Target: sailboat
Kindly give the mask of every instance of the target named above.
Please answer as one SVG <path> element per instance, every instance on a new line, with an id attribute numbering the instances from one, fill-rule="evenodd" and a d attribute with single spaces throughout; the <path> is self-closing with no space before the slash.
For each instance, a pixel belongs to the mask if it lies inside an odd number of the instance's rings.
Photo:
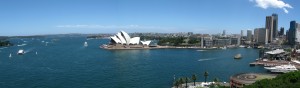
<path id="1" fill-rule="evenodd" d="M 87 47 L 88 45 L 88 43 L 86 42 L 84 42 L 84 46 Z"/>

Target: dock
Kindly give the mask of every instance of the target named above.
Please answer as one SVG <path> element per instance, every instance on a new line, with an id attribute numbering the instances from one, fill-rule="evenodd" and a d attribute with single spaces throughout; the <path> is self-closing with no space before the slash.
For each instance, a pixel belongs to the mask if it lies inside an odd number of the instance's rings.
<path id="1" fill-rule="evenodd" d="M 289 63 L 293 65 L 295 65 L 296 68 L 300 70 L 300 64 L 298 63 L 293 62 L 291 61 L 277 60 L 273 60 L 269 61 L 271 60 L 265 61 L 261 60 L 257 60 L 257 61 L 249 63 L 250 66 L 273 66 L 284 65 L 288 65 Z"/>

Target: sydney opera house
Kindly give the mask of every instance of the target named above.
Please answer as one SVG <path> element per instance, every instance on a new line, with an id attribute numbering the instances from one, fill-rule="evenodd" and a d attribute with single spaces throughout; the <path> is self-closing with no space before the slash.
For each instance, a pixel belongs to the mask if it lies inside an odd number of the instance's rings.
<path id="1" fill-rule="evenodd" d="M 102 48 L 109 49 L 131 49 L 144 48 L 148 48 L 148 47 L 151 42 L 152 41 L 140 41 L 140 37 L 134 37 L 132 38 L 128 35 L 129 34 L 123 31 L 121 31 L 119 32 L 113 36 L 110 37 L 110 44 L 108 45 L 103 45 Z"/>

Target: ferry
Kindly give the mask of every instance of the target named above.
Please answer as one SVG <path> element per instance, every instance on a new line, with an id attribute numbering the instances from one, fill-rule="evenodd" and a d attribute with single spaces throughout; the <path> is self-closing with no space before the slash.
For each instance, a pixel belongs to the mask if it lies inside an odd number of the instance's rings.
<path id="1" fill-rule="evenodd" d="M 289 64 L 287 65 L 282 65 L 271 67 L 263 67 L 266 69 L 270 71 L 270 72 L 279 73 L 287 73 L 293 71 L 297 71 L 297 68 L 293 65 Z"/>
<path id="2" fill-rule="evenodd" d="M 234 59 L 238 59 L 242 58 L 241 54 L 238 54 L 234 56 Z"/>

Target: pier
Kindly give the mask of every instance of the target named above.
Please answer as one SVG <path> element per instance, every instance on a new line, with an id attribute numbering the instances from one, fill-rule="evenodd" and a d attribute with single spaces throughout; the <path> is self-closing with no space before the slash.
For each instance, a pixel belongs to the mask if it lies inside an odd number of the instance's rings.
<path id="1" fill-rule="evenodd" d="M 278 60 L 258 60 L 256 61 L 248 64 L 251 66 L 272 66 L 285 65 L 289 64 L 296 65 L 294 66 L 298 69 L 300 69 L 300 64 L 292 61 Z"/>

